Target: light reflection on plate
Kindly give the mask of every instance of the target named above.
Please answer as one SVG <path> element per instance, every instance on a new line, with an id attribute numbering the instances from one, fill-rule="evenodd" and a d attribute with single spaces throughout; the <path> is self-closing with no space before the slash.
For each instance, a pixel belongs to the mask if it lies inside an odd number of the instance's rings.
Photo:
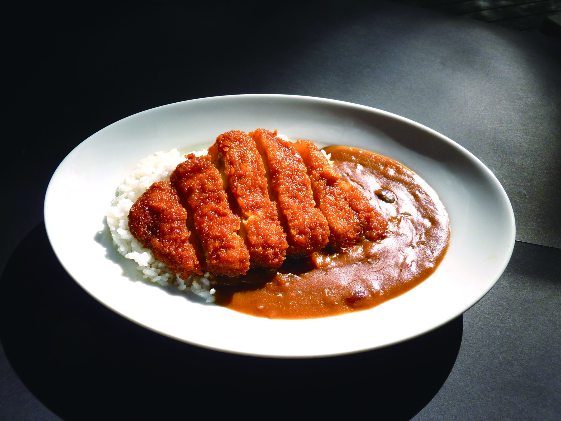
<path id="1" fill-rule="evenodd" d="M 363 106 L 319 98 L 277 95 L 243 95 L 200 99 L 163 106 L 130 116 L 103 129 L 84 141 L 65 158 L 51 179 L 45 200 L 45 222 L 49 239 L 59 260 L 75 281 L 100 302 L 127 318 L 156 332 L 199 346 L 242 354 L 285 357 L 302 357 L 336 355 L 383 347 L 421 335 L 455 318 L 473 305 L 494 285 L 509 261 L 514 244 L 515 232 L 514 218 L 510 202 L 496 178 L 477 158 L 449 139 L 428 128 L 393 114 Z M 232 129 L 250 131 L 259 127 L 276 130 L 291 139 L 306 138 L 322 146 L 339 144 L 367 149 L 399 161 L 417 173 L 433 187 L 448 210 L 452 233 L 449 251 L 436 272 L 416 288 L 373 309 L 340 316 L 307 320 L 271 320 L 244 315 L 227 309 L 188 298 L 174 289 L 155 286 L 140 280 L 133 267 L 114 250 L 104 217 L 119 184 L 141 159 L 155 152 L 177 148 L 184 152 L 208 147 L 219 134 Z"/>

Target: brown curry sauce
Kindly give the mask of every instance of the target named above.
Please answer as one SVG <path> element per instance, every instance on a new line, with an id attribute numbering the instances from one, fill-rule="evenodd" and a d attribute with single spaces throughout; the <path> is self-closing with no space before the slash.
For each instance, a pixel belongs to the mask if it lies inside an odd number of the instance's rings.
<path id="1" fill-rule="evenodd" d="M 231 286 L 225 285 L 216 285 L 216 303 L 240 312 L 261 317 L 288 319 L 298 319 L 324 317 L 371 308 L 400 295 L 416 286 L 433 273 L 445 255 L 450 237 L 450 228 L 447 212 L 436 194 L 428 184 L 412 171 L 396 161 L 364 150 L 340 146 L 325 147 L 336 168 L 344 177 L 359 186 L 388 220 L 388 229 L 385 238 L 374 242 L 365 240 L 359 244 L 333 254 L 325 250 L 301 260 L 287 259 L 281 268 L 275 271 L 253 269 L 244 277 L 243 282 Z"/>

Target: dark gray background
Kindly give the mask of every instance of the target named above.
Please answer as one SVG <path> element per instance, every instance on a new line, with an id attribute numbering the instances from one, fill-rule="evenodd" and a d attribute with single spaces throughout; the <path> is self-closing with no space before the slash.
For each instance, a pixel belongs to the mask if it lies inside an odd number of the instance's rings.
<path id="1" fill-rule="evenodd" d="M 513 30 L 436 11 L 388 2 L 285 2 L 266 7 L 256 2 L 228 4 L 209 2 L 197 5 L 166 1 L 10 4 L 3 15 L 3 124 L 2 250 L 0 263 L 0 420 L 49 420 L 187 418 L 200 405 L 219 415 L 261 415 L 267 410 L 285 416 L 356 416 L 367 408 L 385 419 L 523 419 L 552 420 L 561 418 L 561 269 L 561 198 L 561 39 Z M 64 272 L 49 246 L 44 229 L 42 207 L 48 181 L 62 159 L 85 138 L 118 119 L 154 106 L 201 97 L 245 93 L 273 93 L 317 96 L 353 102 L 393 112 L 433 128 L 467 148 L 495 173 L 511 200 L 516 218 L 517 240 L 511 262 L 493 290 L 463 316 L 422 337 L 385 349 L 343 357 L 312 360 L 275 360 L 236 356 L 203 350 L 159 336 L 122 319 L 88 296 Z"/>

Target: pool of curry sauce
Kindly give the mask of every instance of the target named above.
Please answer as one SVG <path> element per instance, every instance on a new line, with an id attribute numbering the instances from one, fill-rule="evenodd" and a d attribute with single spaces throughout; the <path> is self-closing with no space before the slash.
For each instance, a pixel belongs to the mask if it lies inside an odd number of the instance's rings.
<path id="1" fill-rule="evenodd" d="M 216 289 L 217 304 L 243 313 L 263 317 L 287 319 L 317 318 L 368 309 L 400 295 L 416 286 L 434 272 L 446 253 L 450 236 L 450 228 L 447 212 L 436 194 L 426 182 L 413 172 L 398 162 L 383 156 L 360 149 L 341 146 L 324 148 L 343 177 L 357 184 L 377 206 L 388 221 L 387 238 L 374 242 L 366 241 L 337 253 L 322 251 L 306 259 L 296 260 L 287 259 L 284 265 L 277 271 L 254 270 L 246 275 L 244 281 L 234 286 L 219 285 Z"/>

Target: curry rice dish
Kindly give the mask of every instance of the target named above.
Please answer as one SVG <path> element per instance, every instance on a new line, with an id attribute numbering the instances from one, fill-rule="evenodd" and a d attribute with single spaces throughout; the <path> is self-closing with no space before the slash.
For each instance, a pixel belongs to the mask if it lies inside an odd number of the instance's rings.
<path id="1" fill-rule="evenodd" d="M 116 198 L 107 215 L 107 221 L 119 252 L 138 264 L 145 277 L 161 284 L 176 284 L 182 290 L 189 290 L 211 302 L 257 316 L 276 318 L 303 318 L 328 316 L 372 307 L 410 289 L 426 278 L 436 269 L 447 248 L 450 233 L 447 213 L 433 190 L 414 173 L 395 161 L 363 150 L 345 147 L 331 147 L 321 150 L 308 140 L 288 141 L 268 130 L 258 129 L 250 133 L 231 131 L 220 135 L 207 151 L 180 156 L 176 150 L 146 158 L 118 189 Z"/>

